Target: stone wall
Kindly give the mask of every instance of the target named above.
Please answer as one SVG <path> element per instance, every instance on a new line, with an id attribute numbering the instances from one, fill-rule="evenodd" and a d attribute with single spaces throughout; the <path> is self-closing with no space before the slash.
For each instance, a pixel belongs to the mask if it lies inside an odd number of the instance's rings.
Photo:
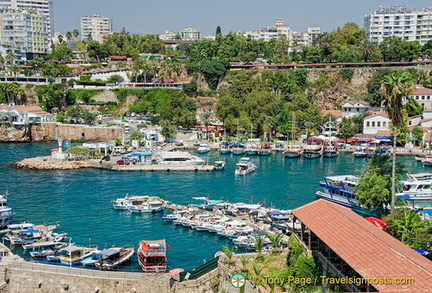
<path id="1" fill-rule="evenodd" d="M 4 274 L 5 282 L 7 283 L 5 291 L 11 293 L 20 293 L 24 292 L 29 293 L 42 293 L 61 292 L 80 293 L 84 292 L 89 293 L 108 293 L 160 292 L 170 292 L 169 285 L 169 277 L 165 275 L 152 276 L 148 276 L 144 274 L 138 279 L 114 279 L 72 275 L 51 273 L 45 272 L 11 268 L 0 268 L 0 276 Z"/>

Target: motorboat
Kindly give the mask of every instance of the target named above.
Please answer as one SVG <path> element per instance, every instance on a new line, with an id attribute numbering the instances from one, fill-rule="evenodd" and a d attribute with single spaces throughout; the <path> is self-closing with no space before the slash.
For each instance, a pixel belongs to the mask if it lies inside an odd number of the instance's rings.
<path id="1" fill-rule="evenodd" d="M 261 147 L 260 143 L 260 139 L 248 139 L 248 140 L 245 146 L 245 154 L 250 156 L 253 155 L 258 155 Z"/>
<path id="2" fill-rule="evenodd" d="M 210 148 L 207 144 L 200 144 L 200 145 L 197 150 L 198 153 L 200 154 L 204 154 L 210 152 L 211 149 Z"/>
<path id="3" fill-rule="evenodd" d="M 365 147 L 359 146 L 355 148 L 357 149 L 355 150 L 357 151 L 353 152 L 353 157 L 356 158 L 361 158 L 366 156 L 366 154 Z"/>
<path id="4" fill-rule="evenodd" d="M 159 152 L 158 156 L 156 160 L 158 164 L 175 164 L 182 165 L 180 164 L 187 165 L 204 165 L 205 161 L 202 159 L 187 152 L 175 151 L 173 152 Z"/>
<path id="5" fill-rule="evenodd" d="M 326 147 L 325 145 L 323 156 L 327 158 L 333 158 L 338 156 L 339 154 L 336 147 L 332 145 L 327 145 Z"/>
<path id="6" fill-rule="evenodd" d="M 297 158 L 301 157 L 303 150 L 300 145 L 296 145 L 290 144 L 284 149 L 283 153 L 286 159 L 287 158 Z"/>
<path id="7" fill-rule="evenodd" d="M 323 191 L 316 192 L 317 198 L 322 198 L 327 200 L 349 208 L 358 208 L 358 202 L 356 198 L 357 196 L 354 191 L 358 184 L 359 177 L 351 175 L 338 175 L 336 176 L 328 176 L 324 178 L 324 181 L 320 182 L 320 186 L 323 187 Z"/>
<path id="8" fill-rule="evenodd" d="M 272 145 L 268 143 L 264 144 L 262 144 L 260 149 L 259 150 L 259 155 L 262 156 L 268 156 L 272 154 L 272 150 L 271 147 Z"/>
<path id="9" fill-rule="evenodd" d="M 59 258 L 61 263 L 62 264 L 71 266 L 73 265 L 77 265 L 81 264 L 82 260 L 83 260 L 92 254 L 97 248 L 97 246 L 83 246 L 69 245 L 61 249 L 62 253 Z"/>
<path id="10" fill-rule="evenodd" d="M 107 249 L 101 251 L 96 254 L 99 260 L 95 263 L 95 267 L 102 270 L 111 270 L 116 268 L 122 264 L 126 262 L 131 258 L 135 251 L 134 246 L 126 248 L 122 247 L 114 247 Z"/>
<path id="11" fill-rule="evenodd" d="M 244 157 L 240 159 L 240 161 L 235 165 L 237 166 L 235 172 L 236 175 L 245 175 L 255 171 L 256 169 L 256 165 L 252 163 L 248 157 Z"/>
<path id="12" fill-rule="evenodd" d="M 214 171 L 215 170 L 220 171 L 225 169 L 225 161 L 215 161 Z"/>
<path id="13" fill-rule="evenodd" d="M 12 208 L 7 205 L 8 193 L 9 192 L 5 192 L 5 194 L 0 195 L 0 229 L 4 228 L 5 227 L 11 223 L 13 217 L 16 213 L 12 211 Z"/>
<path id="14" fill-rule="evenodd" d="M 306 159 L 313 159 L 321 157 L 323 153 L 323 149 L 322 144 L 323 140 L 319 138 L 311 138 L 307 139 L 307 143 L 308 144 L 303 146 L 303 157 Z"/>
<path id="15" fill-rule="evenodd" d="M 128 210 L 133 213 L 151 213 L 153 212 L 150 208 L 148 204 L 149 203 L 144 202 L 144 203 L 137 205 L 132 205 L 128 207 Z"/>
<path id="16" fill-rule="evenodd" d="M 167 259 L 166 252 L 167 246 L 165 240 L 142 240 L 139 244 L 137 252 L 138 260 L 140 266 L 145 273 L 165 273 L 167 269 Z"/>
<path id="17" fill-rule="evenodd" d="M 220 150 L 220 154 L 231 154 L 232 150 L 231 149 L 231 144 L 227 142 L 223 142 L 222 144 L 221 142 Z"/>

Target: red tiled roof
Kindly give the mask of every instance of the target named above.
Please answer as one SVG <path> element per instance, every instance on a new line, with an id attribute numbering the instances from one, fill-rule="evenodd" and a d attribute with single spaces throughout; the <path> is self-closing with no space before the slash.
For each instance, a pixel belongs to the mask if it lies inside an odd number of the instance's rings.
<path id="1" fill-rule="evenodd" d="M 325 116 L 329 114 L 337 118 L 341 118 L 342 116 L 342 111 L 340 110 L 323 110 L 322 113 L 323 116 Z"/>
<path id="2" fill-rule="evenodd" d="M 417 88 L 414 93 L 413 95 L 432 95 L 432 89 L 428 88 Z"/>
<path id="3" fill-rule="evenodd" d="M 425 292 L 431 289 L 432 279 L 432 262 L 401 242 L 364 219 L 349 209 L 321 199 L 293 210 L 293 214 L 302 222 L 348 264 L 364 278 L 405 278 L 414 278 L 414 284 L 373 284 L 376 289 L 383 292 Z"/>
<path id="4" fill-rule="evenodd" d="M 432 118 L 426 118 L 428 119 L 423 119 L 422 118 L 421 123 L 426 122 L 432 121 Z"/>

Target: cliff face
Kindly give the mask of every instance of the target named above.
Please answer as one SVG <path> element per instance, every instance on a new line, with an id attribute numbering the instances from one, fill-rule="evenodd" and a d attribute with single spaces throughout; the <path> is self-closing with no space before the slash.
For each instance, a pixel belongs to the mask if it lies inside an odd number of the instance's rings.
<path id="1" fill-rule="evenodd" d="M 29 127 L 7 127 L 3 125 L 0 126 L 0 142 L 19 142 L 44 141 L 57 140 L 60 136 L 65 140 L 75 141 L 82 140 L 113 140 L 122 136 L 122 129 L 118 127 L 111 127 L 107 128 L 103 127 L 92 127 L 81 125 L 71 125 L 55 123 L 43 123 L 40 125 L 32 125 L 29 130 Z"/>

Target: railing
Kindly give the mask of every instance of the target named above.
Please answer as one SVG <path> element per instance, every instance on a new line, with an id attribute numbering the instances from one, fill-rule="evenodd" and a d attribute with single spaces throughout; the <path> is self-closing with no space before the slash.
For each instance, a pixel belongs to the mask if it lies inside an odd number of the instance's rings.
<path id="1" fill-rule="evenodd" d="M 218 266 L 219 257 L 217 257 L 213 259 L 198 267 L 187 272 L 181 272 L 180 275 L 180 281 L 193 280 L 197 279 L 202 276 L 217 268 Z M 187 278 L 185 277 L 188 276 Z"/>
<path id="2" fill-rule="evenodd" d="M 14 269 L 28 270 L 33 271 L 52 273 L 72 275 L 78 276 L 98 278 L 111 279 L 127 279 L 134 280 L 139 279 L 144 275 L 141 273 L 121 272 L 115 271 L 103 271 L 91 269 L 76 268 L 72 267 L 57 265 L 50 265 L 28 262 L 12 262 L 7 264 L 3 265 L 3 267 Z"/>

